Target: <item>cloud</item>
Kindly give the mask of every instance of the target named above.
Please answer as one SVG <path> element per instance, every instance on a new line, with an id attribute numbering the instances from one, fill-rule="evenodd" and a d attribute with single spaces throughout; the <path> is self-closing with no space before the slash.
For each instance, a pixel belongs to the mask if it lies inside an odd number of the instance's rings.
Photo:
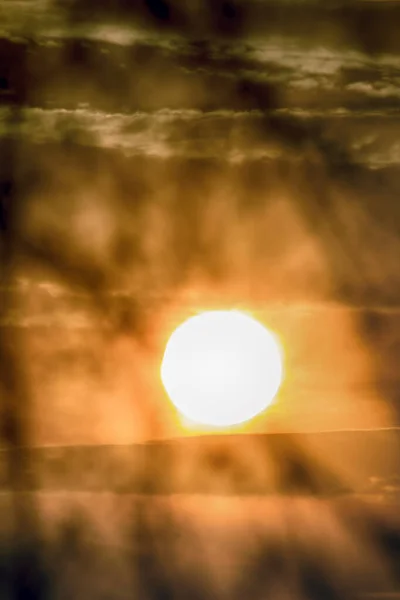
<path id="1" fill-rule="evenodd" d="M 348 85 L 347 88 L 350 91 L 354 91 L 362 93 L 368 96 L 382 98 L 400 98 L 400 86 L 393 83 L 383 81 L 379 81 L 372 83 L 359 81 Z"/>
<path id="2" fill-rule="evenodd" d="M 166 159 L 175 157 L 184 159 L 197 158 L 216 159 L 234 163 L 259 160 L 274 161 L 278 160 L 295 161 L 299 160 L 299 150 L 291 144 L 290 139 L 276 133 L 274 118 L 283 123 L 290 122 L 304 134 L 302 156 L 307 155 L 306 144 L 330 143 L 347 151 L 354 162 L 373 168 L 395 165 L 399 159 L 400 149 L 398 141 L 399 129 L 397 111 L 362 111 L 337 108 L 329 110 L 279 109 L 268 114 L 260 110 L 236 111 L 230 109 L 207 112 L 196 110 L 162 110 L 154 112 L 139 112 L 132 114 L 107 113 L 86 108 L 78 108 L 73 110 L 26 108 L 18 128 L 18 134 L 31 143 L 39 144 L 58 143 L 72 143 L 84 146 L 118 150 L 127 155 L 150 156 Z M 9 112 L 6 107 L 0 110 L 0 132 L 4 137 L 11 131 L 8 116 Z M 314 137 L 314 130 L 318 126 L 320 139 Z"/>
<path id="3" fill-rule="evenodd" d="M 152 112 L 164 109 L 212 111 L 221 110 L 274 110 L 286 108 L 309 109 L 330 109 L 339 106 L 353 110 L 382 109 L 390 110 L 397 106 L 399 72 L 397 55 L 389 53 L 371 56 L 356 49 L 319 45 L 311 49 L 295 38 L 289 40 L 274 35 L 267 41 L 257 39 L 228 41 L 212 40 L 201 42 L 165 34 L 157 36 L 115 25 L 108 27 L 98 25 L 98 39 L 61 37 L 56 39 L 46 36 L 29 45 L 2 40 L 0 50 L 12 67 L 14 86 L 23 89 L 21 58 L 24 48 L 29 56 L 28 66 L 31 85 L 27 101 L 31 107 L 70 109 L 79 105 L 106 113 L 123 113 Z M 120 40 L 127 36 L 122 46 Z"/>

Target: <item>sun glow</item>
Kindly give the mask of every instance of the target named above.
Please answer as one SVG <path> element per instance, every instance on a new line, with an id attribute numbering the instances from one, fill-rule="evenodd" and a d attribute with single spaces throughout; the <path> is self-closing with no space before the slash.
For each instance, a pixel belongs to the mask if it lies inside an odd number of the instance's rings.
<path id="1" fill-rule="evenodd" d="M 168 395 L 180 414 L 195 423 L 215 427 L 227 427 L 249 421 L 264 410 L 273 402 L 282 380 L 283 370 L 281 349 L 273 334 L 254 318 L 242 312 L 233 311 L 209 311 L 190 318 L 178 327 L 172 334 L 167 344 L 161 367 L 161 378 Z"/>

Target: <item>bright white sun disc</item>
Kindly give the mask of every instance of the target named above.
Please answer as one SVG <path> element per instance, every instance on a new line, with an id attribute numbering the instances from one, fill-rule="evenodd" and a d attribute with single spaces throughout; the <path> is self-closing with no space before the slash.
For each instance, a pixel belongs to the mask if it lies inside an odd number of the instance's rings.
<path id="1" fill-rule="evenodd" d="M 264 410 L 273 402 L 282 380 L 283 372 L 281 349 L 275 337 L 258 321 L 246 314 L 236 311 L 209 311 L 190 318 L 178 327 L 172 334 L 167 344 L 161 367 L 161 379 L 169 397 L 179 413 L 196 423 L 210 426 L 227 427 L 248 421 Z"/>

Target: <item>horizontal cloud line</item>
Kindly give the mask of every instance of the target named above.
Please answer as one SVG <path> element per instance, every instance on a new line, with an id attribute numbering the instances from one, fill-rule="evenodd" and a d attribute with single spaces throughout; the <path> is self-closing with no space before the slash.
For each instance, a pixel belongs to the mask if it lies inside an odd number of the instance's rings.
<path id="1" fill-rule="evenodd" d="M 373 111 L 351 111 L 345 108 L 338 108 L 326 111 L 320 110 L 280 109 L 273 111 L 224 109 L 211 111 L 204 111 L 188 109 L 176 110 L 164 109 L 151 112 L 115 113 L 93 110 L 88 106 L 81 106 L 75 109 L 59 108 L 25 108 L 20 111 L 19 118 L 15 120 L 12 107 L 0 107 L 0 141 L 14 135 L 30 143 L 74 143 L 78 145 L 116 150 L 131 156 L 146 156 L 164 159 L 177 157 L 185 159 L 198 158 L 221 159 L 232 163 L 255 160 L 299 160 L 298 148 L 292 148 L 290 139 L 280 134 L 274 119 L 279 119 L 298 129 L 304 137 L 316 142 L 314 126 L 318 126 L 318 135 L 324 143 L 334 144 L 351 156 L 353 161 L 370 168 L 378 168 L 398 164 L 400 156 L 398 137 L 400 126 L 400 109 L 392 110 L 385 113 Z"/>

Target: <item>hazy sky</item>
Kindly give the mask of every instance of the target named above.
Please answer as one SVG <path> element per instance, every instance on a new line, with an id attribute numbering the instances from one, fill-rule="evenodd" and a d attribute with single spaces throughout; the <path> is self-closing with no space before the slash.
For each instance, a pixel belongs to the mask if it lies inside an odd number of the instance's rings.
<path id="1" fill-rule="evenodd" d="M 399 500 L 400 352 L 400 0 L 0 0 L 0 493 L 1 587 L 17 596 L 125 597 L 204 598 L 280 597 L 344 599 L 398 590 Z M 186 317 L 210 308 L 243 308 L 276 333 L 284 352 L 284 382 L 273 407 L 234 433 L 311 431 L 320 433 L 280 436 L 246 435 L 164 441 L 205 432 L 179 419 L 161 384 L 160 366 L 168 336 Z M 160 444 L 134 445 L 158 437 Z"/>
<path id="2" fill-rule="evenodd" d="M 314 1 L 180 2 L 168 0 L 134 2 L 9 0 L 0 6 L 0 143 L 5 152 L 0 174 L 6 180 L 11 169 L 19 184 L 20 210 L 15 213 L 16 258 L 8 285 L 16 294 L 3 317 L 3 326 L 19 326 L 25 350 L 20 362 L 39 417 L 37 437 L 39 443 L 126 441 L 179 432 L 157 378 L 164 343 L 173 325 L 200 308 L 238 306 L 251 310 L 276 332 L 285 348 L 287 379 L 274 413 L 254 423 L 256 431 L 275 427 L 320 429 L 385 426 L 398 423 L 399 285 L 399 194 L 400 1 L 323 2 Z M 22 140 L 11 158 L 9 136 Z"/>

